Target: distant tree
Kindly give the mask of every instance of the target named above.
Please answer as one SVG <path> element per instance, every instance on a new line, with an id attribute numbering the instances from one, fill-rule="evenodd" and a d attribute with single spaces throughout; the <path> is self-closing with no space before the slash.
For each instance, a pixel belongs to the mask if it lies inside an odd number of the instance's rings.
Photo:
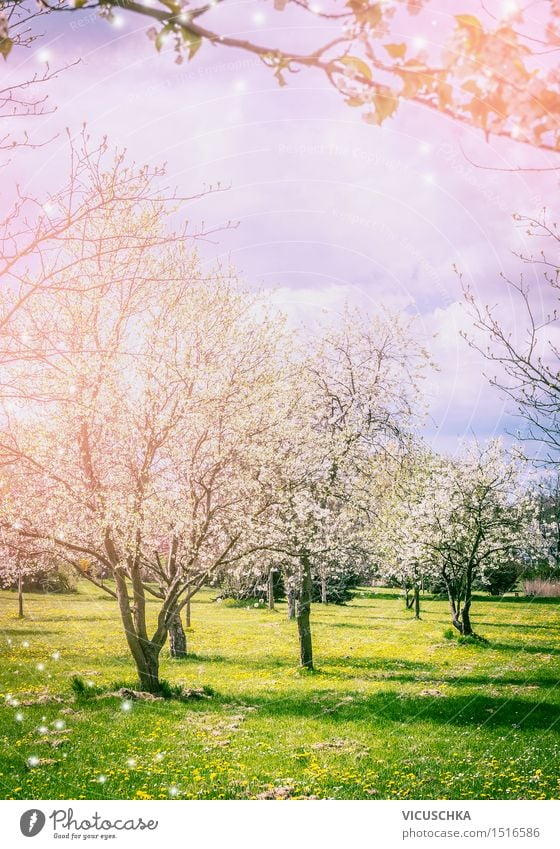
<path id="1" fill-rule="evenodd" d="M 7 589 L 17 589 L 19 619 L 24 617 L 24 591 L 27 583 L 39 578 L 52 569 L 52 565 L 46 557 L 43 549 L 19 537 L 18 533 L 7 529 L 3 529 L 0 536 L 0 587 Z M 3 496 L 9 498 L 9 494 L 4 491 Z"/>
<path id="2" fill-rule="evenodd" d="M 541 539 L 536 518 L 536 505 L 522 480 L 518 461 L 506 455 L 499 441 L 494 441 L 483 447 L 470 447 L 461 460 L 435 459 L 430 470 L 425 497 L 419 505 L 416 515 L 423 538 L 424 549 L 445 585 L 449 601 L 452 624 L 463 635 L 471 635 L 473 631 L 471 620 L 472 593 L 476 582 L 488 585 L 495 575 L 511 568 L 511 561 L 524 562 L 540 549 Z"/>
<path id="3" fill-rule="evenodd" d="M 419 380 L 430 360 L 407 321 L 391 316 L 376 320 L 358 311 L 346 311 L 337 326 L 326 327 L 316 345 L 302 357 L 286 442 L 277 444 L 264 484 L 275 494 L 276 504 L 263 516 L 264 530 L 272 548 L 283 557 L 284 579 L 289 601 L 292 593 L 300 643 L 300 663 L 303 668 L 313 669 L 313 652 L 310 620 L 314 579 L 327 579 L 332 570 L 353 572 L 369 550 L 368 517 L 372 499 L 371 491 L 389 453 L 395 450 L 401 437 L 417 415 L 419 406 Z"/>
<path id="4" fill-rule="evenodd" d="M 425 449 L 409 442 L 403 455 L 395 465 L 371 528 L 375 554 L 378 565 L 378 575 L 392 585 L 400 587 L 404 592 L 406 609 L 414 608 L 415 619 L 420 619 L 420 594 L 425 585 L 432 580 L 437 572 L 434 561 L 429 555 L 426 548 L 425 529 L 418 520 L 419 513 L 423 511 L 429 486 L 429 476 L 434 457 Z"/>
<path id="5" fill-rule="evenodd" d="M 534 254 L 519 254 L 520 261 L 539 272 L 541 285 L 532 289 L 522 277 L 518 282 L 504 277 L 515 305 L 514 320 L 508 321 L 499 307 L 481 303 L 470 288 L 465 287 L 465 295 L 476 329 L 480 335 L 465 334 L 470 345 L 483 354 L 495 371 L 489 375 L 489 381 L 513 402 L 514 411 L 521 419 L 520 438 L 535 445 L 535 460 L 557 469 L 560 464 L 560 353 L 557 340 L 560 318 L 558 307 L 560 288 L 560 265 L 556 259 L 560 238 L 556 224 L 549 222 L 544 214 L 539 218 L 515 216 L 539 242 L 539 250 Z M 547 243 L 551 243 L 552 252 L 547 249 Z"/>
<path id="6" fill-rule="evenodd" d="M 555 468 L 547 474 L 542 475 L 535 488 L 538 510 L 538 520 L 541 533 L 543 537 L 543 548 L 542 555 L 533 565 L 529 577 L 556 580 L 560 575 L 560 476 Z"/>

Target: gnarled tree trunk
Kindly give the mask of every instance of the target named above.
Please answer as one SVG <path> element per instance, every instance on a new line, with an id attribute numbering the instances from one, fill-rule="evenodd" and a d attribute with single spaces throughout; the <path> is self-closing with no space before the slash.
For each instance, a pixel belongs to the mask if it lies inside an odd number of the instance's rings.
<path id="1" fill-rule="evenodd" d="M 119 564 L 117 552 L 108 531 L 105 541 L 105 547 L 112 567 L 115 580 L 115 586 L 121 618 L 127 642 L 136 666 L 141 690 L 155 694 L 160 691 L 159 672 L 159 656 L 167 635 L 167 631 L 163 624 L 159 624 L 155 635 L 158 639 L 150 639 L 147 634 L 145 612 L 145 591 L 140 578 L 139 569 L 131 569 L 130 580 L 132 584 L 133 598 L 129 594 L 126 574 Z M 160 617 L 164 616 L 160 611 Z"/>
<path id="2" fill-rule="evenodd" d="M 469 597 L 465 601 L 463 608 L 462 615 L 462 634 L 466 636 L 474 634 L 472 627 L 470 616 L 470 610 L 472 599 L 469 592 Z"/>
<path id="3" fill-rule="evenodd" d="M 135 657 L 141 690 L 146 692 L 157 693 L 160 691 L 159 673 L 159 661 L 160 647 L 152 643 L 146 643 L 141 646 L 143 657 L 139 662 Z"/>
<path id="4" fill-rule="evenodd" d="M 325 576 L 321 577 L 321 603 L 325 605 L 329 604 L 328 603 L 327 592 L 327 582 Z"/>
<path id="5" fill-rule="evenodd" d="M 461 610 L 461 598 L 456 598 L 452 591 L 448 586 L 448 594 L 451 614 L 452 624 L 458 630 L 461 635 L 466 636 L 472 635 L 473 633 L 470 617 L 471 598 L 470 593 Z"/>

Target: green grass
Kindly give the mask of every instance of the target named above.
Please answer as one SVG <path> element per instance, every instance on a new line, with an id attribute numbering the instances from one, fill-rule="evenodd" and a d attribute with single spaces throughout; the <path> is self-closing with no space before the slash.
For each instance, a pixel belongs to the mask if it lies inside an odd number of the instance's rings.
<path id="1" fill-rule="evenodd" d="M 119 698 L 94 697 L 114 681 L 134 683 L 135 675 L 120 628 L 115 602 L 84 585 L 76 596 L 26 596 L 27 618 L 18 621 L 15 594 L 0 592 L 1 690 L 21 704 L 0 704 L 1 763 L 0 780 L 4 798 L 54 799 L 101 798 L 254 798 L 258 795 L 355 799 L 372 798 L 559 798 L 560 745 L 560 605 L 552 599 L 475 599 L 474 628 L 490 642 L 461 645 L 443 636 L 449 625 L 445 601 L 424 600 L 421 621 L 416 622 L 393 591 L 363 592 L 347 607 L 314 605 L 312 617 L 317 673 L 303 673 L 297 669 L 297 633 L 282 604 L 276 612 L 213 603 L 215 593 L 202 591 L 193 603 L 193 629 L 188 635 L 191 655 L 186 661 L 171 661 L 163 651 L 162 676 L 172 684 L 212 688 L 213 697 L 196 701 L 133 702 L 127 712 Z M 94 683 L 93 697 L 74 701 L 73 675 Z M 28 765 L 29 757 L 40 759 L 37 766 Z"/>

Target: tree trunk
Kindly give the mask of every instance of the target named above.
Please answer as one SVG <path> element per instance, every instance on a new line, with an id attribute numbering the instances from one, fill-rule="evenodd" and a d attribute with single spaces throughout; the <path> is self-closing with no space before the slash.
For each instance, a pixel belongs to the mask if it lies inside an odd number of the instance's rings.
<path id="1" fill-rule="evenodd" d="M 191 626 L 191 598 L 189 595 L 185 606 L 185 626 L 188 630 Z"/>
<path id="2" fill-rule="evenodd" d="M 473 633 L 470 617 L 470 609 L 472 600 L 470 590 L 467 593 L 462 611 L 461 609 L 461 598 L 456 599 L 451 591 L 448 587 L 448 593 L 453 626 L 458 630 L 461 635 L 466 636 L 472 635 Z"/>
<path id="3" fill-rule="evenodd" d="M 152 644 L 145 644 L 142 648 L 143 660 L 136 662 L 139 679 L 140 687 L 142 691 L 156 694 L 160 692 L 159 673 L 159 653 L 160 649 Z"/>
<path id="4" fill-rule="evenodd" d="M 275 571 L 272 567 L 269 572 L 268 581 L 268 610 L 274 610 L 275 608 L 274 589 Z"/>
<path id="5" fill-rule="evenodd" d="M 160 691 L 159 674 L 159 655 L 167 634 L 162 632 L 160 641 L 154 642 L 148 639 L 144 623 L 140 619 L 137 612 L 136 619 L 133 615 L 125 576 L 118 566 L 118 558 L 111 539 L 107 534 L 105 544 L 113 568 L 118 602 L 126 640 L 135 663 L 139 679 L 141 690 L 155 694 Z M 137 602 L 145 601 L 141 596 L 143 589 L 140 583 L 137 594 Z M 141 631 L 137 628 L 141 623 Z"/>
<path id="6" fill-rule="evenodd" d="M 325 605 L 329 604 L 328 603 L 327 594 L 327 582 L 325 577 L 321 577 L 321 603 Z"/>
<path id="7" fill-rule="evenodd" d="M 469 602 L 465 604 L 462 614 L 462 629 L 461 633 L 465 636 L 472 635 L 473 633 L 472 626 L 470 618 L 470 599 Z"/>
<path id="8" fill-rule="evenodd" d="M 420 590 L 418 586 L 414 586 L 414 601 L 415 619 L 420 619 Z"/>
<path id="9" fill-rule="evenodd" d="M 18 618 L 24 618 L 23 595 L 23 579 L 21 573 L 18 576 Z"/>
<path id="10" fill-rule="evenodd" d="M 467 573 L 466 587 L 465 592 L 465 598 L 462 615 L 463 630 L 462 632 L 464 636 L 472 635 L 473 633 L 470 617 L 470 610 L 472 602 L 472 591 L 473 569 L 469 566 Z"/>
<path id="11" fill-rule="evenodd" d="M 300 666 L 309 670 L 314 670 L 313 662 L 312 639 L 310 623 L 310 617 L 312 593 L 312 587 L 311 566 L 308 555 L 304 554 L 301 558 L 301 562 L 303 570 L 302 580 L 296 603 L 296 617 L 298 628 L 300 647 Z"/>
<path id="12" fill-rule="evenodd" d="M 410 597 L 410 589 L 407 587 L 405 587 L 405 599 L 406 609 L 410 609 L 413 605 L 414 601 L 414 599 Z"/>
<path id="13" fill-rule="evenodd" d="M 462 623 L 460 620 L 459 606 L 460 602 L 456 602 L 455 596 L 453 591 L 449 583 L 447 583 L 447 588 L 449 604 L 451 615 L 452 623 L 455 628 L 462 634 Z"/>
<path id="14" fill-rule="evenodd" d="M 180 614 L 178 612 L 170 623 L 169 632 L 170 657 L 178 659 L 183 659 L 187 657 L 187 644 L 186 635 L 181 620 Z"/>
<path id="15" fill-rule="evenodd" d="M 296 615 L 296 604 L 295 593 L 293 587 L 289 586 L 287 590 L 288 617 L 289 620 L 294 620 Z"/>

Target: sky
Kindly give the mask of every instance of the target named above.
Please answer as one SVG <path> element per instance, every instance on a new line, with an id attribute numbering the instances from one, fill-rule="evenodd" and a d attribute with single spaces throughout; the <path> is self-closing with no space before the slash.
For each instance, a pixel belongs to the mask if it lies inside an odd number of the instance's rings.
<path id="1" fill-rule="evenodd" d="M 271 73 L 258 59 L 240 51 L 203 45 L 193 61 L 178 66 L 170 49 L 158 54 L 148 37 L 146 20 L 119 12 L 113 25 L 90 14 L 59 16 L 44 25 L 45 35 L 28 52 L 9 61 L 9 76 L 78 61 L 50 84 L 50 102 L 57 110 L 27 123 L 34 140 L 55 139 L 37 150 L 19 150 L 3 173 L 3 182 L 16 180 L 39 196 L 65 183 L 69 157 L 63 129 L 77 135 L 85 122 L 93 140 L 104 136 L 136 161 L 167 165 L 167 184 L 176 186 L 181 194 L 195 194 L 210 183 L 226 189 L 191 204 L 187 211 L 191 221 L 214 227 L 231 220 L 235 224 L 199 246 L 204 260 L 229 259 L 247 285 L 266 289 L 294 321 L 313 322 L 322 310 L 339 312 L 347 301 L 376 312 L 385 307 L 417 316 L 417 325 L 440 369 L 426 383 L 430 414 L 425 434 L 438 450 L 454 451 L 460 438 L 485 438 L 516 428 L 505 400 L 487 384 L 485 361 L 466 344 L 459 332 L 471 330 L 456 269 L 484 303 L 497 303 L 515 332 L 523 332 L 503 274 L 517 280 L 522 269 L 536 292 L 543 286 L 537 271 L 520 263 L 514 252 L 534 253 L 534 247 L 512 213 L 535 214 L 544 206 L 553 207 L 557 188 L 555 173 L 505 172 L 494 169 L 543 164 L 543 156 L 515 142 L 485 140 L 479 131 L 454 124 L 447 118 L 408 103 L 380 128 L 364 123 L 359 110 L 348 108 L 320 73 L 309 71 L 290 76 L 286 87 L 279 87 Z M 225 19 L 217 8 L 216 25 L 240 38 L 305 45 L 325 37 L 323 30 L 301 29 L 300 21 L 274 11 L 271 1 L 231 2 Z M 430 39 L 437 36 L 409 31 L 404 37 Z M 439 18 L 432 21 L 433 33 L 442 22 Z"/>

